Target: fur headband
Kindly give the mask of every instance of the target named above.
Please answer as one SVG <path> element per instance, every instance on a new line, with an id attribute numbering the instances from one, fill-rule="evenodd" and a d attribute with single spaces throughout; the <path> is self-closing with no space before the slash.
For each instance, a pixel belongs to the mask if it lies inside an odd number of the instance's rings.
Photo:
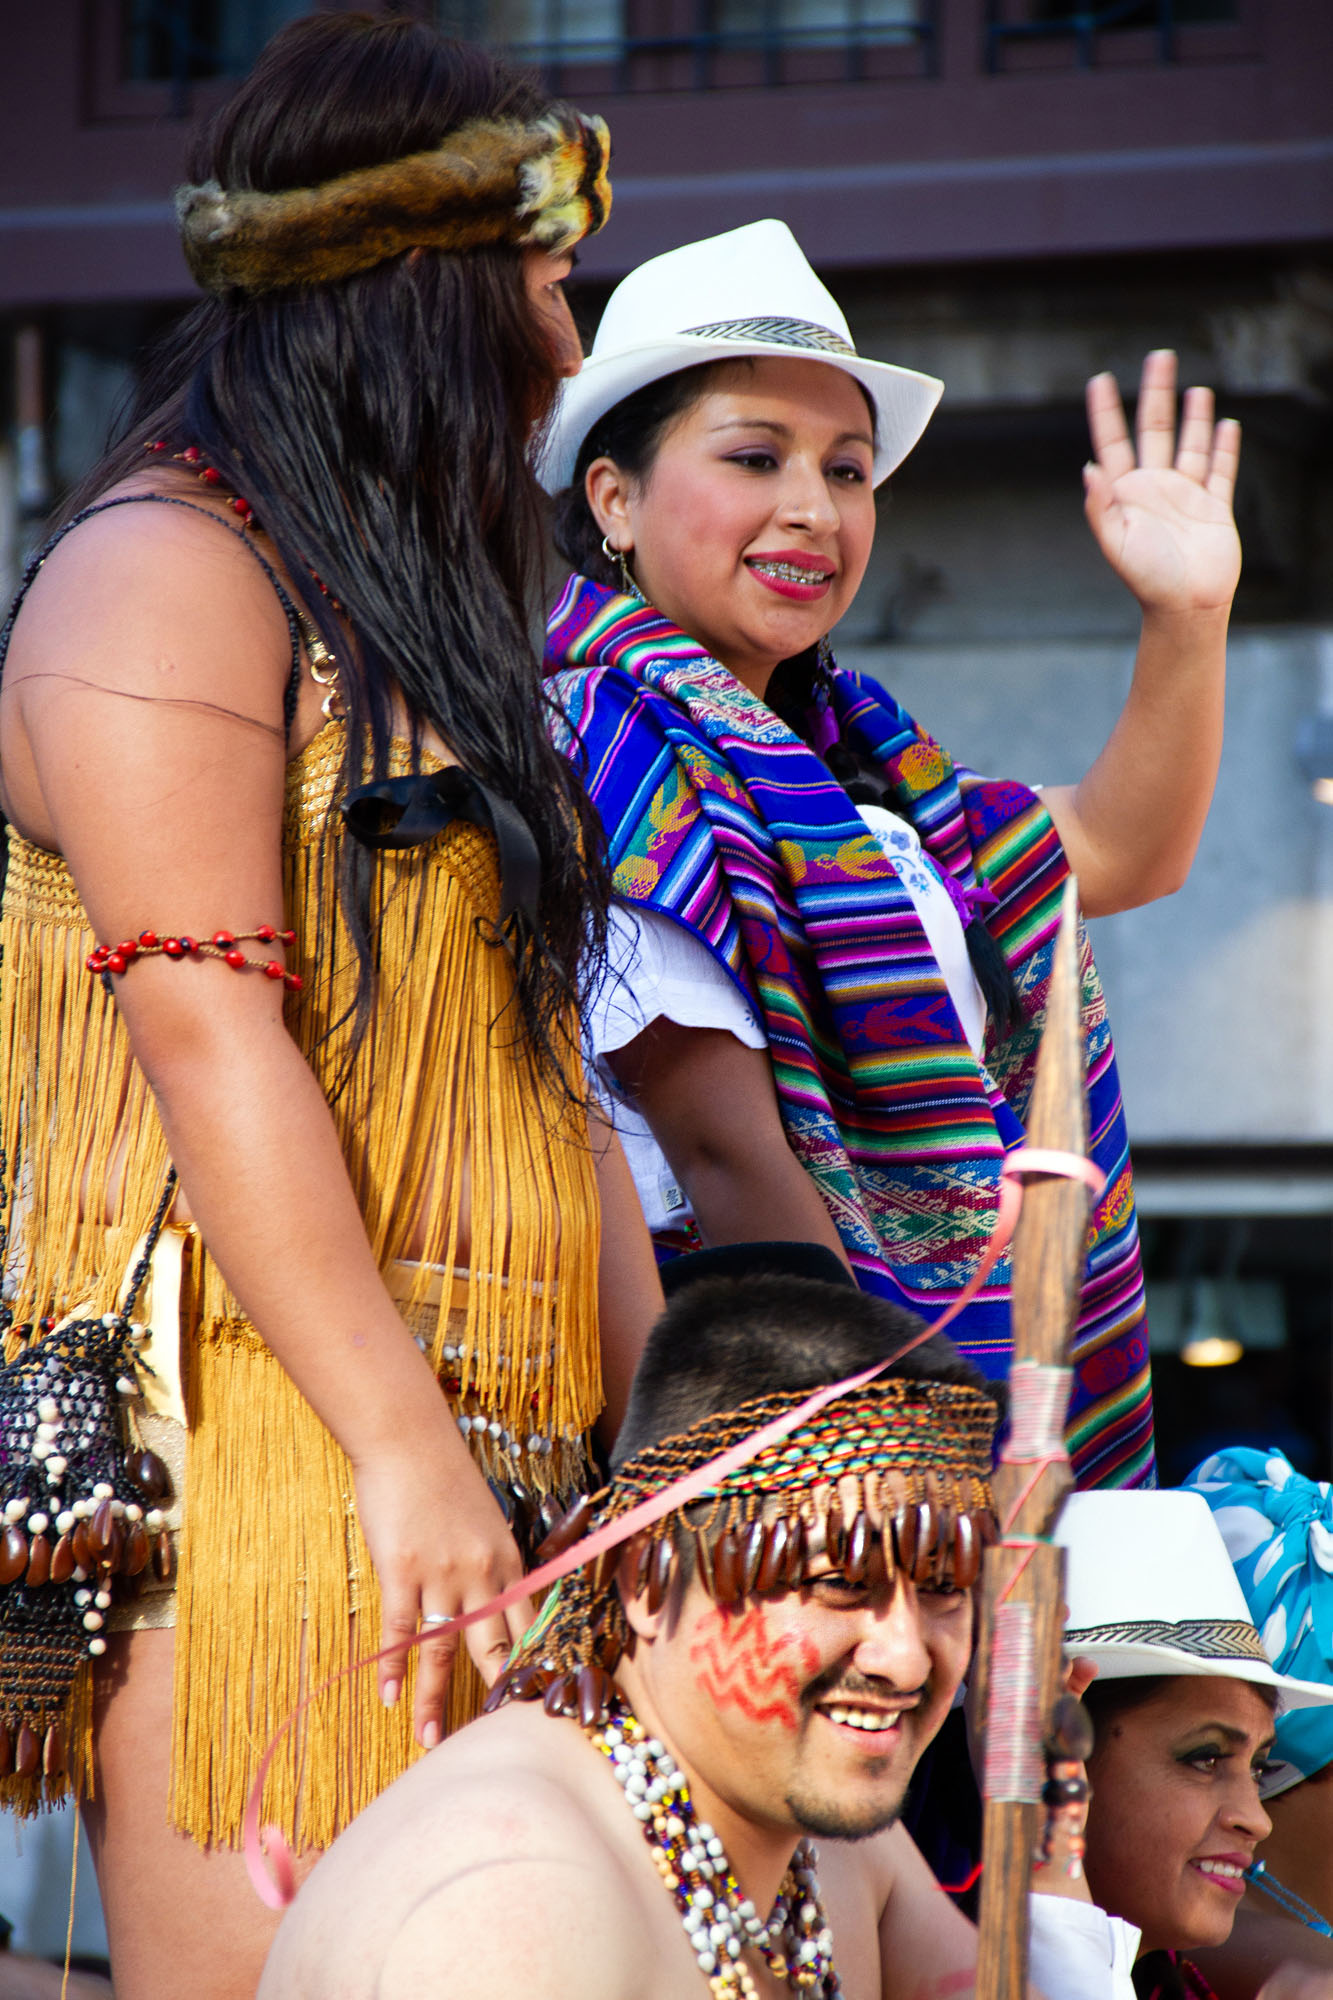
<path id="1" fill-rule="evenodd" d="M 315 187 L 269 193 L 246 190 L 228 193 L 214 182 L 180 188 L 175 199 L 186 260 L 198 284 L 214 294 L 236 289 L 252 293 L 335 282 L 419 246 L 459 252 L 497 244 L 532 245 L 557 254 L 604 224 L 611 205 L 608 129 L 602 119 L 561 108 L 529 126 L 513 121 L 477 120 L 452 132 L 437 148 L 349 173 Z"/>

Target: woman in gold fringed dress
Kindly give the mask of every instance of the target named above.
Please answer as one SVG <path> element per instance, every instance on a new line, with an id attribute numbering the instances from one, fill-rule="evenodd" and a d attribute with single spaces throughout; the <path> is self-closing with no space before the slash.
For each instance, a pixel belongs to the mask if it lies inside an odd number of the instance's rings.
<path id="1" fill-rule="evenodd" d="M 596 835 L 577 784 L 546 742 L 526 608 L 538 541 L 527 445 L 579 350 L 560 288 L 576 240 L 606 214 L 606 132 L 486 58 L 406 21 L 319 15 L 283 31 L 197 148 L 180 205 L 187 258 L 208 296 L 157 355 L 124 438 L 77 500 L 7 629 L 0 739 L 9 844 L 0 1011 L 10 1332 L 117 1310 L 172 1164 L 180 1187 L 135 1318 L 145 1322 L 135 1435 L 168 1466 L 160 1576 L 132 1603 L 117 1603 L 59 1715 L 67 1782 L 83 1798 L 108 1917 L 116 1988 L 137 2000 L 232 2000 L 253 1991 L 270 1930 L 236 1853 L 247 1794 L 266 1743 L 306 1692 L 354 1658 L 486 1599 L 522 1572 L 515 1536 L 579 1482 L 588 1427 L 619 1396 L 661 1293 L 617 1149 L 589 1137 L 576 1034 L 580 967 L 605 925 Z M 263 1810 L 305 1852 L 322 1847 L 413 1755 L 474 1710 L 481 1682 L 445 1636 L 337 1684 L 286 1741 Z M 491 1676 L 526 1621 L 523 1607 L 466 1635 L 475 1667 Z M 43 1781 L 9 1775 L 0 1792 L 31 1810 Z"/>

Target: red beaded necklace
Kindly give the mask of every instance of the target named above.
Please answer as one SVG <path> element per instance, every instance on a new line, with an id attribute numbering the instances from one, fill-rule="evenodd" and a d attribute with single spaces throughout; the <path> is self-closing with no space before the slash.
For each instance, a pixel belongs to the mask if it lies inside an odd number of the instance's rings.
<path id="1" fill-rule="evenodd" d="M 169 442 L 163 440 L 153 440 L 144 447 L 151 454 L 169 457 L 190 467 L 202 483 L 219 490 L 219 494 L 237 515 L 245 528 L 259 532 L 259 524 L 247 499 L 227 487 L 222 475 L 205 457 L 197 446 L 189 445 L 177 452 L 172 452 Z"/>
<path id="2" fill-rule="evenodd" d="M 229 486 L 222 473 L 208 461 L 199 447 L 191 444 L 173 453 L 169 441 L 158 439 L 145 444 L 145 450 L 152 455 L 167 457 L 188 466 L 200 481 L 218 494 L 238 517 L 244 529 L 259 533 L 262 528 L 249 501 Z M 344 608 L 314 571 L 307 566 L 308 574 L 338 616 L 344 615 Z"/>

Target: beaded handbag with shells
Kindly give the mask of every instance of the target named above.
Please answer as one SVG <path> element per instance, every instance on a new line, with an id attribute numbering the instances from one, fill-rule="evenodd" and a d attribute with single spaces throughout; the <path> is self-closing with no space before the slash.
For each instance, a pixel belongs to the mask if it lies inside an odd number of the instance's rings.
<path id="1" fill-rule="evenodd" d="M 80 1666 L 105 1650 L 104 1628 L 110 1604 L 152 1566 L 163 1581 L 169 1577 L 173 1551 L 161 1507 L 171 1498 L 168 1470 L 132 1433 L 126 1407 L 140 1392 L 138 1330 L 131 1316 L 175 1189 L 172 1171 L 118 1313 L 15 1327 L 8 1307 L 0 1308 L 5 1355 L 0 1367 L 0 1800 L 29 1813 L 66 1790 L 66 1757 Z M 0 1155 L 0 1206 L 6 1164 Z M 6 1235 L 0 1227 L 0 1260 Z"/>

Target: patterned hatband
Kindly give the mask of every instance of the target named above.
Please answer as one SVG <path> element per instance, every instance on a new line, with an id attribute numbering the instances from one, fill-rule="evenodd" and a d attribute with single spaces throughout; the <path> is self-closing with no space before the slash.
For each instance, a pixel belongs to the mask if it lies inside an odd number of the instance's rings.
<path id="1" fill-rule="evenodd" d="M 853 1583 L 884 1583 L 900 1575 L 925 1588 L 969 1588 L 977 1579 L 983 1548 L 996 1535 L 989 1475 L 997 1405 L 988 1394 L 966 1386 L 893 1377 L 836 1400 L 791 1434 L 766 1448 L 683 1510 L 673 1511 L 631 1542 L 633 1566 L 622 1571 L 623 1547 L 609 1549 L 558 1584 L 489 1697 L 488 1708 L 510 1699 L 543 1699 L 549 1712 L 575 1715 L 589 1728 L 604 1713 L 613 1689 L 611 1675 L 629 1639 L 617 1576 L 659 1610 L 682 1562 L 714 1600 L 731 1605 L 754 1593 L 799 1587 L 813 1558 L 824 1556 Z M 799 1405 L 810 1392 L 802 1390 L 755 1399 L 651 1446 L 627 1461 L 601 1495 L 580 1500 L 537 1552 L 548 1560 Z"/>
<path id="2" fill-rule="evenodd" d="M 1200 1659 L 1232 1660 L 1243 1659 L 1270 1663 L 1255 1625 L 1245 1620 L 1174 1620 L 1119 1621 L 1065 1632 L 1065 1649 L 1072 1654 L 1084 1648 L 1109 1645 L 1164 1647 Z"/>
<path id="3" fill-rule="evenodd" d="M 687 335 L 704 339 L 750 343 L 762 341 L 773 345 L 832 353 L 857 359 L 857 350 L 845 337 L 817 323 L 802 319 L 774 316 L 754 316 L 741 319 L 715 322 L 683 329 Z"/>

